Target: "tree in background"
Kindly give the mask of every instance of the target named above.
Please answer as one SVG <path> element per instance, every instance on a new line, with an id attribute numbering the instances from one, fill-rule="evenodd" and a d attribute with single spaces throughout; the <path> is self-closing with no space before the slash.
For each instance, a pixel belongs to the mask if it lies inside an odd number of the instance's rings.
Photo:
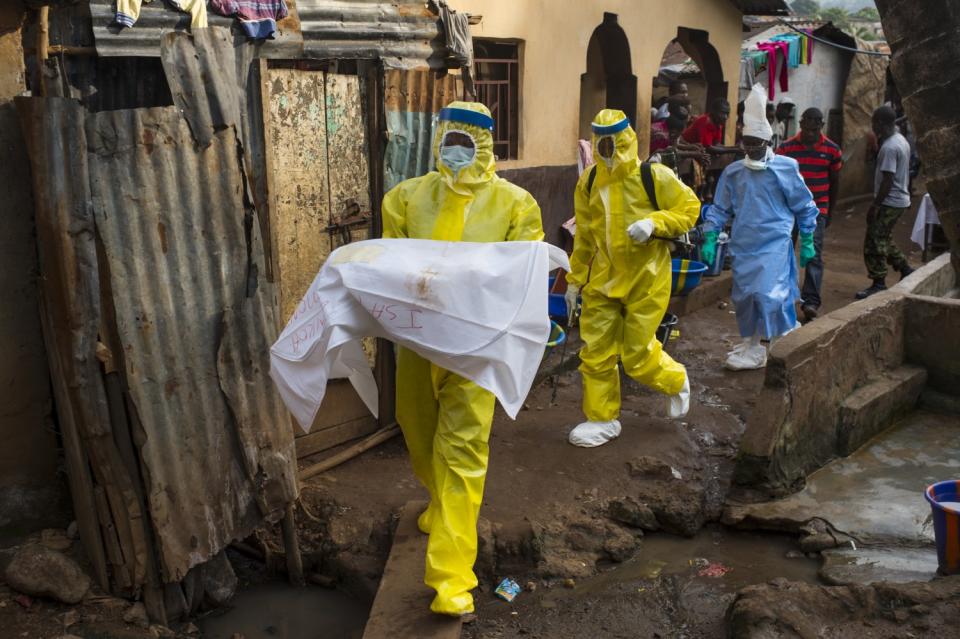
<path id="1" fill-rule="evenodd" d="M 956 153 L 960 145 L 960 112 L 957 108 L 957 97 L 960 93 L 960 7 L 957 0 L 877 0 L 877 5 L 892 53 L 891 70 L 906 113 L 917 132 L 917 145 L 922 159 L 929 192 L 938 210 L 945 233 L 950 242 L 953 268 L 960 276 L 960 156 Z"/>
<path id="2" fill-rule="evenodd" d="M 816 0 L 796 0 L 791 4 L 791 8 L 797 15 L 814 17 L 820 14 L 821 8 L 819 2 Z"/>
<path id="3" fill-rule="evenodd" d="M 819 12 L 818 17 L 823 20 L 831 22 L 836 27 L 847 32 L 850 28 L 849 14 L 845 9 L 838 7 L 830 7 L 832 8 L 823 9 Z"/>
<path id="4" fill-rule="evenodd" d="M 880 21 L 880 17 L 879 13 L 876 8 L 870 7 L 865 7 L 852 14 L 852 17 L 867 20 Z"/>

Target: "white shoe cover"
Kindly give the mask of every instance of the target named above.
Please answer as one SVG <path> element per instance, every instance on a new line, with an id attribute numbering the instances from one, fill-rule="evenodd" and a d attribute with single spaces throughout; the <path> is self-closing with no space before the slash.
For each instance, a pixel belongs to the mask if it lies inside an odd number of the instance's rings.
<path id="1" fill-rule="evenodd" d="M 621 424 L 617 419 L 605 422 L 597 422 L 587 421 L 580 424 L 571 431 L 568 438 L 569 443 L 576 446 L 589 448 L 600 446 L 619 436 L 621 432 Z"/>
<path id="2" fill-rule="evenodd" d="M 683 386 L 678 394 L 669 397 L 668 408 L 668 417 L 676 419 L 686 416 L 689 411 L 690 403 L 690 388 L 689 377 L 686 377 Z"/>
<path id="3" fill-rule="evenodd" d="M 759 335 L 748 338 L 744 338 L 742 343 L 733 349 L 728 355 L 725 365 L 729 370 L 751 370 L 765 368 L 767 360 L 767 348 L 761 343 Z"/>

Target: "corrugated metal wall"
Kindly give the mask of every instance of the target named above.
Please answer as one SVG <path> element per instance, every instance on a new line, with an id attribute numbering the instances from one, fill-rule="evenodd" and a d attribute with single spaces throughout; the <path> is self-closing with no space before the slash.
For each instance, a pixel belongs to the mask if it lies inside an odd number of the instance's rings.
<path id="1" fill-rule="evenodd" d="M 432 142 L 436 124 L 436 116 L 442 108 L 462 95 L 462 82 L 459 75 L 447 74 L 440 77 L 436 72 L 426 69 L 387 69 L 385 73 L 384 90 L 384 102 L 387 136 L 384 160 L 384 191 L 388 190 L 405 179 L 425 174 L 433 168 Z"/>
<path id="2" fill-rule="evenodd" d="M 430 13 L 425 2 L 412 0 L 385 2 L 374 0 L 333 1 L 325 0 L 300 0 L 299 5 L 305 57 L 325 59 L 367 59 L 388 58 L 397 66 L 420 66 L 435 56 L 436 66 L 442 66 L 442 57 L 434 53 L 440 47 L 438 17 Z"/>
<path id="3" fill-rule="evenodd" d="M 76 451 L 70 467 L 71 490 L 87 501 L 75 507 L 83 538 L 99 578 L 119 594 L 153 596 L 154 610 L 163 610 L 162 582 L 173 583 L 263 522 L 278 519 L 297 494 L 295 453 L 289 418 L 268 377 L 268 348 L 277 331 L 276 294 L 267 280 L 263 244 L 244 169 L 248 162 L 238 119 L 249 104 L 232 57 L 219 49 L 233 44 L 213 30 L 195 39 L 184 34 L 170 58 L 180 72 L 171 86 L 189 89 L 175 92 L 176 107 L 87 112 L 73 100 L 32 98 L 20 99 L 34 175 L 45 299 L 45 329 L 65 446 Z"/>
<path id="4" fill-rule="evenodd" d="M 420 66 L 429 63 L 443 67 L 443 55 L 437 16 L 428 11 L 425 1 L 399 0 L 392 2 L 370 0 L 286 0 L 291 16 L 279 22 L 276 38 L 258 43 L 258 57 L 295 59 L 303 57 L 319 59 L 387 59 L 397 66 Z M 132 28 L 119 29 L 113 23 L 115 12 L 115 0 L 89 0 L 93 32 L 98 54 L 102 56 L 122 56 L 155 57 L 159 55 L 161 41 L 165 33 L 189 30 L 190 16 L 173 10 L 161 0 L 143 4 L 139 19 Z M 230 28 L 234 19 L 220 16 L 208 10 L 208 25 Z M 238 42 L 246 39 L 241 35 L 237 35 Z"/>
<path id="5" fill-rule="evenodd" d="M 191 15 L 173 10 L 168 3 L 160 0 L 142 4 L 139 17 L 133 27 L 120 29 L 114 22 L 116 6 L 115 0 L 89 0 L 90 13 L 97 54 L 102 56 L 159 57 L 163 35 L 172 32 L 189 32 Z M 302 54 L 303 46 L 297 9 L 297 3 L 293 0 L 286 0 L 290 14 L 288 18 L 279 22 L 275 39 L 262 42 L 260 55 L 266 57 L 295 58 Z M 235 19 L 217 15 L 208 9 L 208 26 L 230 29 Z M 237 35 L 238 42 L 246 40 L 245 36 Z"/>
<path id="6" fill-rule="evenodd" d="M 206 147 L 199 147 L 177 107 L 102 112 L 90 116 L 87 123 L 91 183 L 98 237 L 102 240 L 126 378 L 142 439 L 140 449 L 151 516 L 157 536 L 165 581 L 180 581 L 191 567 L 207 560 L 233 540 L 247 536 L 264 518 L 276 520 L 296 493 L 292 437 L 285 412 L 274 399 L 274 388 L 265 376 L 270 365 L 263 359 L 277 331 L 270 292 L 248 299 L 248 249 L 253 263 L 263 265 L 260 243 L 249 247 L 243 198 L 244 184 L 237 154 L 237 132 L 230 128 L 214 134 Z M 222 389 L 251 362 L 261 372 L 261 379 L 243 386 L 242 402 L 231 402 Z M 262 323 L 241 327 L 224 317 L 246 316 L 250 303 L 266 311 L 248 315 Z M 227 359 L 242 365 L 223 371 L 218 365 L 225 342 L 232 345 Z M 236 418 L 255 421 L 259 427 L 252 432 L 241 430 Z M 260 463 L 261 451 L 287 461 Z M 248 340 L 239 340 L 231 333 L 241 330 Z M 260 490 L 274 495 L 268 501 Z"/>

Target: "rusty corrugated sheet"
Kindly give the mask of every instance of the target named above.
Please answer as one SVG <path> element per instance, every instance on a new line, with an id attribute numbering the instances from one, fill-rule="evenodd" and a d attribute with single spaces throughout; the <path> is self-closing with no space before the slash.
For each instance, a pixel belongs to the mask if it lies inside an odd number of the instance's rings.
<path id="1" fill-rule="evenodd" d="M 78 516 L 81 535 L 102 585 L 108 561 L 116 593 L 131 594 L 139 592 L 147 577 L 149 557 L 136 469 L 127 464 L 116 443 L 100 364 L 95 354 L 102 320 L 100 279 L 87 168 L 87 147 L 84 132 L 84 111 L 76 101 L 62 98 L 19 98 L 17 102 L 31 159 L 36 207 L 36 226 L 41 270 L 42 322 L 59 415 L 66 445 L 82 450 L 83 462 L 69 463 L 74 498 L 89 501 Z M 87 458 L 92 472 L 87 474 Z"/>
<path id="2" fill-rule="evenodd" d="M 258 56 L 293 59 L 303 57 L 319 59 L 387 59 L 395 66 L 418 66 L 430 63 L 442 67 L 442 55 L 435 52 L 442 48 L 437 16 L 430 13 L 424 2 L 413 0 L 386 2 L 375 0 L 286 0 L 292 16 L 278 23 L 280 29 L 276 39 L 264 41 L 258 52 Z M 160 43 L 164 33 L 189 30 L 190 16 L 173 10 L 158 0 L 142 6 L 139 21 L 131 28 L 119 30 L 113 24 L 115 12 L 115 0 L 90 0 L 90 10 L 98 55 L 104 56 L 140 56 L 155 57 L 160 54 Z M 208 26 L 230 27 L 234 19 L 219 16 L 208 10 Z"/>
<path id="3" fill-rule="evenodd" d="M 263 277 L 263 254 L 255 217 L 248 221 L 243 199 L 244 184 L 237 153 L 237 132 L 231 128 L 216 132 L 205 149 L 197 146 L 185 119 L 176 107 L 99 112 L 88 116 L 86 125 L 94 215 L 106 258 L 126 379 L 140 432 L 136 434 L 164 581 L 180 581 L 190 568 L 207 560 L 229 543 L 248 534 L 265 519 L 276 519 L 296 493 L 292 431 L 266 375 L 268 366 L 262 358 L 276 331 L 275 300 Z"/>
<path id="4" fill-rule="evenodd" d="M 133 27 L 120 29 L 114 23 L 116 0 L 89 0 L 93 32 L 98 56 L 159 57 L 161 41 L 164 34 L 175 31 L 189 31 L 191 15 L 173 10 L 168 4 L 160 0 L 142 4 L 139 18 Z M 285 19 L 278 22 L 278 30 L 274 39 L 261 42 L 259 55 L 264 57 L 285 58 L 298 58 L 302 55 L 303 43 L 297 11 L 297 3 L 293 0 L 286 0 L 290 15 Z M 233 25 L 234 19 L 218 15 L 208 9 L 208 25 L 229 28 Z M 246 40 L 245 36 L 237 35 L 238 42 Z"/>
<path id="5" fill-rule="evenodd" d="M 436 124 L 436 114 L 445 106 L 462 95 L 462 82 L 460 76 L 449 74 L 441 76 L 428 69 L 386 69 L 385 74 L 384 93 L 387 144 L 384 157 L 384 189 L 388 190 L 403 180 L 425 174 L 433 168 L 432 142 Z"/>
<path id="6" fill-rule="evenodd" d="M 217 131 L 233 126 L 239 130 L 241 125 L 240 109 L 243 104 L 238 77 L 242 77 L 229 30 L 219 27 L 210 27 L 193 33 L 171 32 L 164 35 L 161 46 L 161 60 L 174 103 L 181 109 L 198 143 L 203 147 L 208 146 Z"/>
<path id="7" fill-rule="evenodd" d="M 304 43 L 304 55 L 311 58 L 330 59 L 370 59 L 389 58 L 394 65 L 422 66 L 434 55 L 435 47 L 431 42 L 440 38 L 438 18 L 428 10 L 425 2 L 413 0 L 399 0 L 392 2 L 372 0 L 333 1 L 327 0 L 301 0 L 298 4 Z M 438 66 L 442 66 L 442 58 L 436 57 Z"/>

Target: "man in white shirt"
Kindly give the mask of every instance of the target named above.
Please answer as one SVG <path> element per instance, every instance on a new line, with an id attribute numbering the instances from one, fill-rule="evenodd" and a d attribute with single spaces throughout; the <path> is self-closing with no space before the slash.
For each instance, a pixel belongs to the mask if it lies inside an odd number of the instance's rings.
<path id="1" fill-rule="evenodd" d="M 896 129 L 896 112 L 890 106 L 882 106 L 874 112 L 872 120 L 873 129 L 880 142 L 880 147 L 876 162 L 875 183 L 875 198 L 867 216 L 867 227 L 864 245 L 864 260 L 872 285 L 856 294 L 857 299 L 863 299 L 887 288 L 885 279 L 888 265 L 901 273 L 901 279 L 913 272 L 905 256 L 897 246 L 892 237 L 893 230 L 901 215 L 910 208 L 909 182 L 910 148 L 907 139 Z"/>

